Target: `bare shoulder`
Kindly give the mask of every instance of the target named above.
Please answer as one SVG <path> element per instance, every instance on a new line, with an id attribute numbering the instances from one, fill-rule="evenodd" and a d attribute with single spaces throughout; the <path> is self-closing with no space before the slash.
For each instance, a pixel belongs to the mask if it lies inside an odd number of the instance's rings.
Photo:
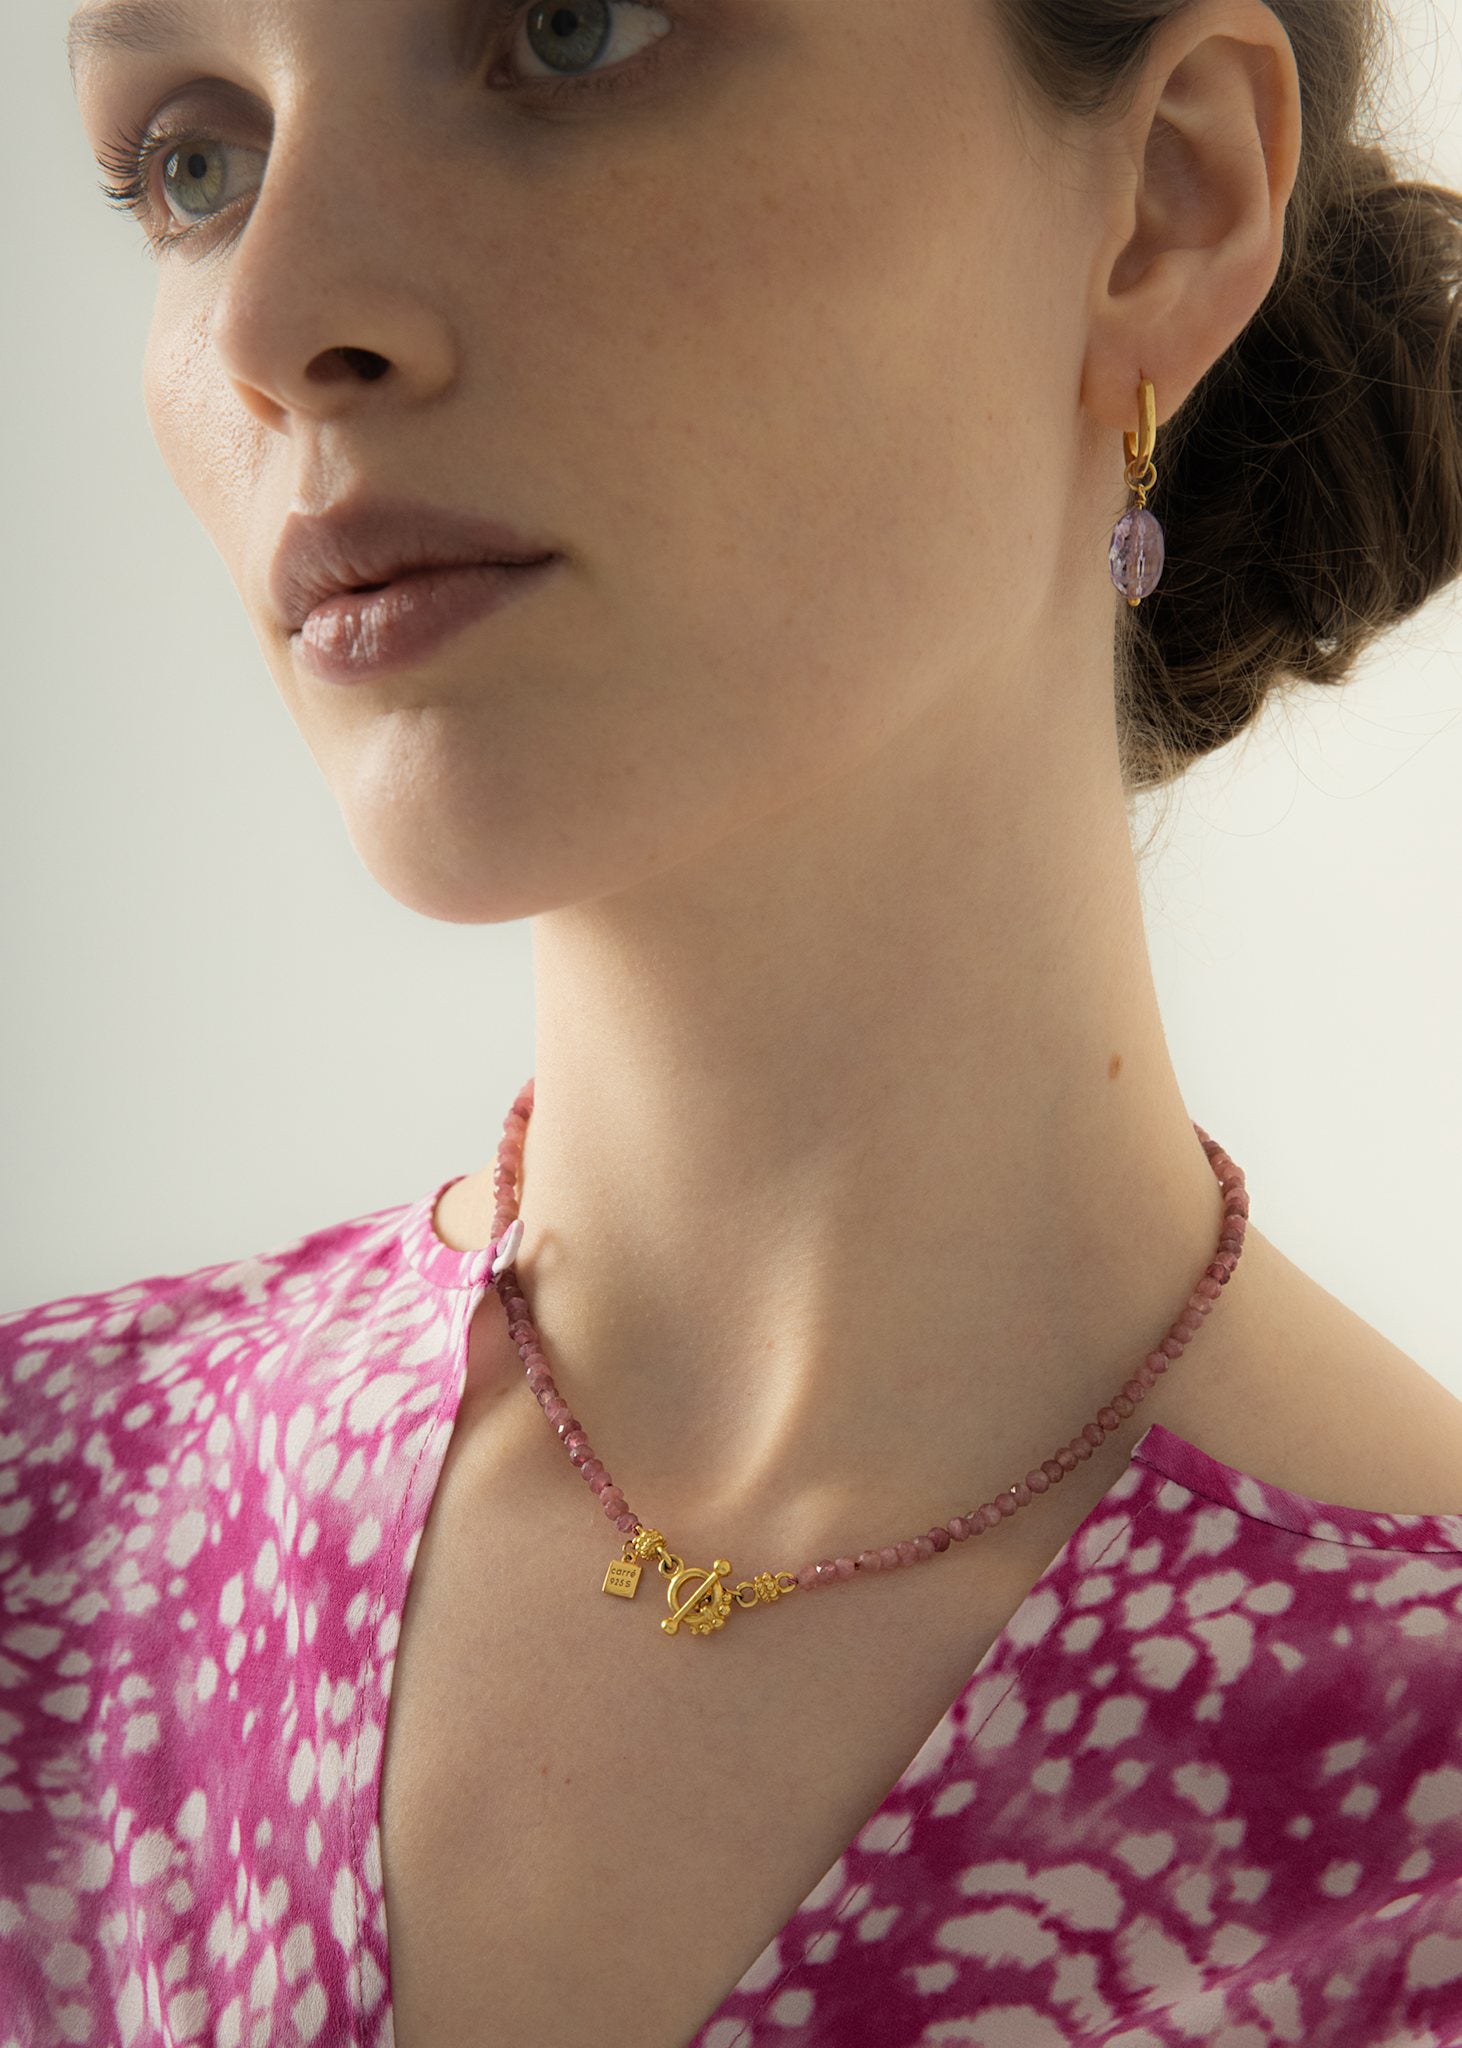
<path id="1" fill-rule="evenodd" d="M 1400 1513 L 1462 1515 L 1462 1400 L 1423 1366 L 1373 1331 L 1371 1348 L 1362 1348 L 1353 1399 L 1354 1422 L 1348 1422 L 1343 1406 L 1336 1409 L 1336 1423 L 1345 1437 L 1345 1457 L 1338 1468 L 1344 1480 L 1344 1492 L 1322 1496 L 1334 1502 Z"/>
<path id="2" fill-rule="evenodd" d="M 492 1240 L 493 1205 L 490 1168 L 482 1168 L 455 1181 L 440 1198 L 434 1211 L 433 1224 L 436 1233 L 451 1247 L 464 1251 L 485 1248 Z"/>
<path id="3" fill-rule="evenodd" d="M 1197 1369 L 1204 1339 L 1218 1333 L 1217 1317 L 1183 1360 L 1172 1428 L 1224 1463 L 1319 1502 L 1382 1512 L 1462 1515 L 1462 1397 L 1286 1258 L 1271 1242 L 1251 1230 L 1241 1265 L 1221 1302 L 1220 1315 L 1235 1310 L 1230 1346 L 1213 1374 L 1185 1373 L 1190 1360 Z M 1158 1401 L 1150 1419 L 1167 1421 Z"/>

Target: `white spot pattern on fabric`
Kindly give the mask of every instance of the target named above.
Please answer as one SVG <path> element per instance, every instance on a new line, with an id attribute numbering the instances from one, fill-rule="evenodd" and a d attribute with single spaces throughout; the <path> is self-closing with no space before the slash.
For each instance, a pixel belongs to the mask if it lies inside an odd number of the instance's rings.
<path id="1" fill-rule="evenodd" d="M 462 1392 L 467 1327 L 489 1281 L 486 1253 L 450 1250 L 430 1224 L 445 1181 L 419 1201 L 320 1229 L 262 1255 L 0 1316 L 0 2047 L 390 2048 L 393 2037 L 378 1817 L 384 1734 L 401 1614 Z M 1413 1516 L 1317 1504 L 1222 1464 L 1153 1421 L 884 1797 L 685 2048 L 1429 2048 L 1462 2045 L 1462 1515 Z M 938 1561 L 957 1599 L 962 1557 Z"/>

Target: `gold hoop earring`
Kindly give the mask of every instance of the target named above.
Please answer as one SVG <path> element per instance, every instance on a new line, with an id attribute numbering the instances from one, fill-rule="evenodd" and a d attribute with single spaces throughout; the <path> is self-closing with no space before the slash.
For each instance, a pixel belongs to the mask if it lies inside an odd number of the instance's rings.
<path id="1" fill-rule="evenodd" d="M 1126 462 L 1124 472 L 1127 487 L 1135 493 L 1138 502 L 1121 516 L 1114 527 L 1109 548 L 1109 565 L 1113 583 L 1133 609 L 1157 586 L 1165 561 L 1165 539 L 1162 526 L 1147 506 L 1147 494 L 1157 483 L 1157 471 L 1152 460 L 1156 437 L 1155 390 L 1150 380 L 1141 376 L 1138 389 L 1139 432 L 1124 431 Z"/>

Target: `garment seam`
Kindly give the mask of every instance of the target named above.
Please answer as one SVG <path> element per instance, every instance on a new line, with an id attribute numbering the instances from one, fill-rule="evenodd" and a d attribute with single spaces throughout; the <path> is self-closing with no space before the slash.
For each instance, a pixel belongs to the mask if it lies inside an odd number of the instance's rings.
<path id="1" fill-rule="evenodd" d="M 1321 1534 L 1306 1528 L 1296 1528 L 1272 1515 L 1259 1513 L 1187 1479 L 1180 1478 L 1144 1454 L 1136 1454 L 1133 1460 L 1189 1494 L 1225 1508 L 1245 1519 L 1278 1529 L 1301 1540 L 1325 1543 L 1339 1543 L 1345 1546 L 1395 1555 L 1451 1555 L 1462 1559 L 1462 1537 L 1452 1544 L 1420 1545 L 1378 1541 L 1359 1532 Z M 1418 1521 L 1462 1520 L 1462 1514 L 1417 1516 Z M 1348 1510 L 1356 1513 L 1379 1514 L 1377 1510 Z M 1325 1504 L 1316 1502 L 1316 1506 L 1331 1505 L 1338 1508 L 1341 1504 Z M 1260 1484 L 1255 1475 L 1243 1475 Z"/>
<path id="2" fill-rule="evenodd" d="M 433 1192 L 403 1206 L 405 1213 L 398 1230 L 408 1261 L 424 1283 L 444 1293 L 451 1294 L 478 1287 L 489 1275 L 469 1269 L 450 1279 L 431 1269 L 445 1259 L 478 1261 L 491 1246 L 462 1251 L 448 1245 L 436 1234 L 432 1218 L 437 1203 L 448 1189 L 467 1176 L 463 1173 L 450 1177 Z M 426 1213 L 417 1220 L 414 1213 L 424 1205 Z"/>

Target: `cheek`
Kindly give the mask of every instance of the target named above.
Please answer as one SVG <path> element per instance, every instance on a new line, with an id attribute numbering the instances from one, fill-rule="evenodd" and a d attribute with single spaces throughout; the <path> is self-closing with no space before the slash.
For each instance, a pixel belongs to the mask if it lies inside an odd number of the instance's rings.
<path id="1" fill-rule="evenodd" d="M 162 458 L 187 505 L 216 546 L 241 592 L 250 539 L 244 515 L 265 477 L 267 432 L 248 414 L 226 376 L 209 336 L 206 315 L 181 316 L 169 307 L 165 288 L 155 307 L 143 362 L 144 407 Z"/>
<path id="2" fill-rule="evenodd" d="M 1044 520 L 1041 443 L 1060 423 L 1030 418 L 1024 392 L 1063 382 L 1053 364 L 1075 345 L 1047 269 L 1031 264 L 1028 227 L 1014 207 L 990 211 L 978 196 L 1013 173 L 981 156 L 962 122 L 878 136 L 877 113 L 844 109 L 820 123 L 813 108 L 779 113 L 776 148 L 715 146 L 700 177 L 680 175 L 620 207 L 616 276 L 573 277 L 574 319 L 540 311 L 539 336 L 574 335 L 576 368 L 562 358 L 559 388 L 575 391 L 572 465 L 585 486 L 585 551 L 603 559 L 614 646 L 631 654 L 606 703 L 635 707 L 631 725 L 650 771 L 695 762 L 731 802 L 774 798 L 874 747 L 970 665 L 999 655 L 991 636 L 1017 627 L 1034 536 Z M 789 136 L 804 137 L 800 159 L 787 157 Z"/>

